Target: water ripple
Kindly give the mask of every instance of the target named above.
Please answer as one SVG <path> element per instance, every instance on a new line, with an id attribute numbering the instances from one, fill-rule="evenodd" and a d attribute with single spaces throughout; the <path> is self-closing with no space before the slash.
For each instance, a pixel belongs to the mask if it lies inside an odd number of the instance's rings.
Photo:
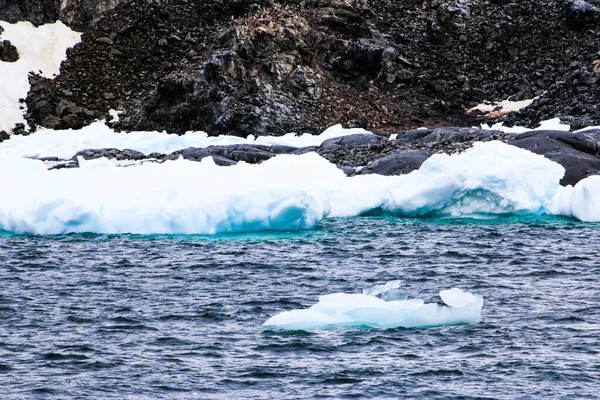
<path id="1" fill-rule="evenodd" d="M 600 307 L 597 287 L 600 277 L 596 243 L 600 242 L 600 227 L 557 218 L 501 221 L 409 220 L 381 217 L 365 217 L 327 221 L 314 231 L 211 236 L 70 235 L 25 237 L 4 235 L 0 237 L 0 377 L 3 399 L 39 398 L 158 399 L 219 398 L 278 399 L 328 397 L 333 398 L 425 398 L 430 399 L 599 398 Z M 469 288 L 484 296 L 483 320 L 480 324 L 429 329 L 345 330 L 280 332 L 261 329 L 262 321 L 279 312 L 313 305 L 320 295 L 337 292 L 359 293 L 363 288 L 398 279 L 409 294 L 436 303 L 438 290 L 453 287 Z"/>

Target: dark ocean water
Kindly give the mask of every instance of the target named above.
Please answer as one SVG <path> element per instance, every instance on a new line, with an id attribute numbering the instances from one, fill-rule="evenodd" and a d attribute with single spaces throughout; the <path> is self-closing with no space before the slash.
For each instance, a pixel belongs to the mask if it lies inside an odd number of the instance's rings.
<path id="1" fill-rule="evenodd" d="M 525 398 L 600 398 L 600 226 L 561 219 L 470 221 L 412 220 L 387 218 L 358 218 L 327 221 L 315 231 L 224 236 L 134 236 L 128 235 L 0 236 L 0 399 L 42 398 L 163 399 L 424 398 L 479 398 L 502 399 Z M 478 324 L 421 329 L 296 331 L 291 332 L 264 330 L 260 324 L 278 312 L 313 305 L 319 295 L 341 292 L 358 293 L 364 288 L 399 278 L 412 296 L 437 302 L 439 290 L 458 287 L 484 295 L 483 321 Z"/>

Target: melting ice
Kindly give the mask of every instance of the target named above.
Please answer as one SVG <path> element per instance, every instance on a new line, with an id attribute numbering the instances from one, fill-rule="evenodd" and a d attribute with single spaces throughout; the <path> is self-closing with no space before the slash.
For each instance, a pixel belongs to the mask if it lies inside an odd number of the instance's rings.
<path id="1" fill-rule="evenodd" d="M 272 317 L 262 325 L 269 328 L 292 330 L 309 330 L 328 329 L 341 327 L 348 328 L 366 327 L 375 328 L 393 328 L 402 327 L 407 328 L 465 324 L 480 322 L 483 303 L 483 297 L 455 288 L 438 293 L 447 306 L 441 306 L 435 303 L 426 303 L 420 299 L 396 300 L 388 301 L 366 294 L 354 294 L 336 293 L 319 297 L 318 303 L 306 309 L 283 312 Z"/>

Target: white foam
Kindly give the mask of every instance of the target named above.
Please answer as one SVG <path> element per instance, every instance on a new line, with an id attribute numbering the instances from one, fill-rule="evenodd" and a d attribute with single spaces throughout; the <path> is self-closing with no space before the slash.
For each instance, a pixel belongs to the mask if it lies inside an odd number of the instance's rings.
<path id="1" fill-rule="evenodd" d="M 280 313 L 268 319 L 263 325 L 264 327 L 291 330 L 312 330 L 344 327 L 349 328 L 365 327 L 376 328 L 391 328 L 402 327 L 407 328 L 465 324 L 480 322 L 483 303 L 483 297 L 454 288 L 448 291 L 443 291 L 439 293 L 448 306 L 440 306 L 434 303 L 426 303 L 420 299 L 385 301 L 376 297 L 363 294 L 353 294 L 337 293 L 319 297 L 318 303 L 304 310 L 294 310 Z M 445 301 L 450 297 L 450 304 Z"/>
<path id="2" fill-rule="evenodd" d="M 245 138 L 230 136 L 209 137 L 205 132 L 189 132 L 184 135 L 175 135 L 162 132 L 115 132 L 102 122 L 98 121 L 79 130 L 67 130 L 57 131 L 49 129 L 42 129 L 30 136 L 14 136 L 0 145 L 0 154 L 33 158 L 55 156 L 61 158 L 69 158 L 79 151 L 87 149 L 112 148 L 137 150 L 145 154 L 156 153 L 168 153 L 190 147 L 204 148 L 213 145 L 252 144 L 275 145 L 283 145 L 296 147 L 319 146 L 324 140 L 359 133 L 369 133 L 362 129 L 345 129 L 338 125 L 329 128 L 319 135 L 304 134 L 298 135 L 291 133 L 280 137 L 266 136 L 256 138 L 252 136 Z"/>
<path id="3" fill-rule="evenodd" d="M 0 36 L 1 40 L 9 40 L 16 47 L 20 58 L 14 63 L 0 62 L 0 130 L 10 131 L 16 123 L 25 123 L 23 110 L 19 109 L 19 99 L 26 97 L 30 87 L 28 79 L 29 72 L 36 72 L 45 77 L 50 78 L 59 73 L 60 64 L 66 57 L 66 50 L 79 42 L 81 34 L 73 31 L 61 22 L 34 27 L 30 22 L 19 22 L 15 24 L 0 21 L 0 25 L 5 29 Z"/>
<path id="4" fill-rule="evenodd" d="M 0 229 L 19 233 L 54 234 L 74 232 L 127 233 L 221 233 L 251 231 L 313 228 L 325 218 L 355 216 L 377 208 L 402 216 L 472 216 L 513 214 L 520 215 L 545 213 L 558 190 L 564 170 L 561 166 L 539 155 L 499 142 L 475 143 L 472 149 L 456 156 L 436 155 L 425 162 L 420 170 L 401 176 L 366 175 L 349 178 L 334 165 L 314 153 L 278 156 L 259 165 L 238 164 L 230 167 L 217 167 L 209 157 L 200 163 L 177 160 L 161 164 L 147 163 L 120 168 L 107 159 L 88 161 L 80 159 L 80 169 L 48 171 L 42 162 L 0 154 L 0 168 L 3 172 L 3 194 L 0 198 Z"/>

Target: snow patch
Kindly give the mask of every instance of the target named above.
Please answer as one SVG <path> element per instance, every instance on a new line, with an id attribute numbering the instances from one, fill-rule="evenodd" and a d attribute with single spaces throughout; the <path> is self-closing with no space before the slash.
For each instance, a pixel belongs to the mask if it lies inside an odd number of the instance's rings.
<path id="1" fill-rule="evenodd" d="M 531 131 L 538 130 L 547 130 L 570 131 L 570 124 L 563 124 L 560 120 L 560 118 L 554 118 L 548 120 L 542 121 L 539 126 L 533 129 L 520 126 L 507 127 L 502 122 L 491 125 L 485 124 L 481 124 L 481 129 L 490 130 L 495 130 L 502 131 L 508 133 L 518 134 Z M 590 129 L 589 127 L 584 129 Z"/>
<path id="2" fill-rule="evenodd" d="M 20 57 L 15 63 L 0 62 L 0 129 L 10 132 L 16 123 L 26 123 L 23 115 L 24 111 L 20 109 L 19 99 L 26 97 L 30 87 L 28 79 L 29 72 L 35 72 L 49 79 L 59 72 L 61 63 L 66 57 L 66 50 L 80 42 L 81 34 L 73 31 L 60 21 L 36 27 L 29 22 L 19 22 L 15 24 L 0 21 L 0 26 L 5 29 L 0 35 L 0 39 L 10 41 L 17 49 Z"/>
<path id="3" fill-rule="evenodd" d="M 540 97 L 540 96 L 530 99 L 515 101 L 508 99 L 498 102 L 493 102 L 487 101 L 480 104 L 467 110 L 467 113 L 475 113 L 488 118 L 495 118 L 506 115 L 511 112 L 515 112 L 527 107 Z"/>

